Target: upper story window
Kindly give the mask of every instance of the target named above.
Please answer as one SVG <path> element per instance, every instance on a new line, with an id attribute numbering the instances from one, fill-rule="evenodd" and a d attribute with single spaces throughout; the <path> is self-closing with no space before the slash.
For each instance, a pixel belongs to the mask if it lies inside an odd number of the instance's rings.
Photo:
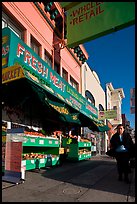
<path id="1" fill-rule="evenodd" d="M 36 39 L 31 35 L 31 47 L 34 52 L 38 55 L 40 55 L 40 45 Z"/>
<path id="2" fill-rule="evenodd" d="M 47 64 L 51 67 L 52 67 L 52 57 L 45 49 L 44 55 L 44 59 Z"/>
<path id="3" fill-rule="evenodd" d="M 2 11 L 2 29 L 6 27 L 10 28 L 19 38 L 23 39 L 22 31 L 18 24 L 16 24 L 18 23 L 14 21 L 7 15 Z"/>
<path id="4" fill-rule="evenodd" d="M 63 67 L 62 69 L 62 78 L 64 78 L 68 83 L 68 73 Z"/>
<path id="5" fill-rule="evenodd" d="M 74 88 L 79 92 L 79 85 L 70 75 L 70 85 Z"/>
<path id="6" fill-rule="evenodd" d="M 104 109 L 102 105 L 100 103 L 99 105 L 99 111 L 104 111 Z"/>
<path id="7" fill-rule="evenodd" d="M 117 106 L 113 106 L 113 110 L 117 110 Z"/>
<path id="8" fill-rule="evenodd" d="M 85 92 L 85 96 L 87 100 L 93 104 L 95 107 L 95 101 L 94 96 L 89 92 L 91 91 L 86 90 Z"/>

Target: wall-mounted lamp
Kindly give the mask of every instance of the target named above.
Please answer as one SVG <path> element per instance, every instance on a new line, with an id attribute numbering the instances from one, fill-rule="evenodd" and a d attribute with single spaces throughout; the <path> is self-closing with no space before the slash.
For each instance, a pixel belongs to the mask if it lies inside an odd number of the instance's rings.
<path id="1" fill-rule="evenodd" d="M 60 39 L 58 40 L 54 43 L 53 44 L 53 48 L 55 45 L 59 45 L 59 48 L 62 49 L 66 47 L 66 43 L 64 39 Z"/>

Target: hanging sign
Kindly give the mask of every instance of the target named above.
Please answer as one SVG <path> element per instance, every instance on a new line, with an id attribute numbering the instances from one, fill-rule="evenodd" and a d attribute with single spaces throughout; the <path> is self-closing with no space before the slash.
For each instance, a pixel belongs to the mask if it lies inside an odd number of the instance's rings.
<path id="1" fill-rule="evenodd" d="M 113 119 L 117 118 L 117 110 L 108 110 L 106 111 L 99 111 L 99 114 L 98 119 L 101 120 L 109 119 Z"/>
<path id="2" fill-rule="evenodd" d="M 113 32 L 134 24 L 135 22 L 135 2 L 83 2 L 67 10 L 67 43 L 68 47 L 74 47 L 97 38 Z"/>

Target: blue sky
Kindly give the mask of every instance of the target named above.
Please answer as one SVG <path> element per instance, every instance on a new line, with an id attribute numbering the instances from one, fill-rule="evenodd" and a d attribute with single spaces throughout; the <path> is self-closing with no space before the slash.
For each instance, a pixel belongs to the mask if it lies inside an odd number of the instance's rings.
<path id="1" fill-rule="evenodd" d="M 133 129 L 135 126 L 135 114 L 131 114 L 130 111 L 130 88 L 135 88 L 135 25 L 134 25 L 101 37 L 96 39 L 89 42 L 84 43 L 84 46 L 87 52 L 88 52 L 89 58 L 87 61 L 88 65 L 94 70 L 96 71 L 100 80 L 102 88 L 105 90 L 105 84 L 111 82 L 114 88 L 115 89 L 119 88 L 123 88 L 124 93 L 125 97 L 122 101 L 122 113 L 126 114 L 127 120 L 131 121 L 130 122 L 130 125 Z"/>

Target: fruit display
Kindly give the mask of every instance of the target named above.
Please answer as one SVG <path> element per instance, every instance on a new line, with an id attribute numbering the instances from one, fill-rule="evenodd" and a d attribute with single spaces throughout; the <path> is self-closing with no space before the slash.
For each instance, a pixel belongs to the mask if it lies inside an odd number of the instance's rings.
<path id="1" fill-rule="evenodd" d="M 83 148 L 85 149 L 79 149 L 78 151 L 78 155 L 83 154 L 90 154 L 92 152 L 88 150 L 90 149 Z"/>
<path id="2" fill-rule="evenodd" d="M 69 152 L 65 151 L 67 155 L 67 159 L 70 160 L 81 161 L 79 160 L 90 159 L 91 157 L 91 147 L 92 145 L 90 140 L 81 138 L 80 137 L 80 141 L 77 141 L 76 139 L 75 143 L 72 137 L 70 142 L 67 141 L 70 140 L 70 138 L 65 138 L 64 136 L 63 140 L 62 145 L 66 151 L 66 149 L 69 149 Z"/>
<path id="3" fill-rule="evenodd" d="M 40 158 L 38 159 L 45 158 L 48 156 L 44 154 L 32 153 L 28 153 L 30 154 L 23 154 L 22 157 L 23 160 L 31 159 L 35 159 Z"/>

